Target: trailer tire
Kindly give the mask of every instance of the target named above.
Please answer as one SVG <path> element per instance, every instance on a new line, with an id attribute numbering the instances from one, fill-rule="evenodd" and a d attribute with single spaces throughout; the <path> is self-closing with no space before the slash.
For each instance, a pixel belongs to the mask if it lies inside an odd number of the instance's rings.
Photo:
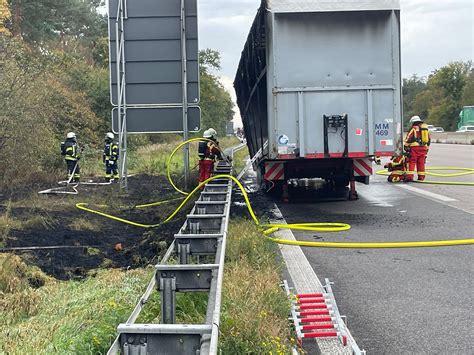
<path id="1" fill-rule="evenodd" d="M 347 187 L 349 186 L 350 180 L 349 178 L 341 178 L 337 179 L 333 179 L 334 187 L 338 188 L 342 188 Z"/>

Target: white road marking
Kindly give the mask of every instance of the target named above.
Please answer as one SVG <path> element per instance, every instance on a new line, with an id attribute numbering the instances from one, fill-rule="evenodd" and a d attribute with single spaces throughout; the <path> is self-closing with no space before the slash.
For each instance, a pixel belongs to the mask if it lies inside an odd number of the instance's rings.
<path id="1" fill-rule="evenodd" d="M 403 189 L 410 191 L 416 194 L 424 196 L 429 198 L 432 199 L 443 202 L 453 202 L 457 201 L 456 199 L 435 193 L 420 189 L 413 186 L 407 185 L 403 185 L 399 184 L 401 185 L 394 185 L 396 186 Z"/>

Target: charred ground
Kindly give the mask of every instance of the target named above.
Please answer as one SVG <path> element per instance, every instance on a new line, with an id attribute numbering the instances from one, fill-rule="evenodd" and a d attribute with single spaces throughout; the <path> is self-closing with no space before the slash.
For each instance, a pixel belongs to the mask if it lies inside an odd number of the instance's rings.
<path id="1" fill-rule="evenodd" d="M 91 186 L 79 185 L 79 195 L 37 195 L 38 191 L 49 186 L 34 186 L 22 189 L 0 197 L 0 215 L 8 214 L 10 220 L 15 221 L 3 242 L 3 251 L 16 247 L 69 246 L 84 246 L 84 248 L 24 251 L 14 251 L 28 262 L 38 266 L 46 273 L 59 279 L 68 279 L 86 276 L 90 270 L 106 267 L 137 267 L 146 265 L 157 260 L 166 250 L 173 237 L 185 220 L 185 213 L 189 210 L 190 204 L 172 221 L 156 228 L 146 229 L 132 226 L 97 215 L 78 210 L 74 205 L 78 202 L 90 203 L 92 207 L 126 219 L 147 224 L 157 223 L 164 220 L 178 205 L 180 201 L 143 209 L 135 209 L 134 205 L 178 197 L 163 176 L 137 175 L 129 178 L 128 194 L 121 194 L 117 185 L 99 186 Z M 117 252 L 116 245 L 120 243 L 123 249 Z M 105 209 L 104 204 L 110 206 Z"/>

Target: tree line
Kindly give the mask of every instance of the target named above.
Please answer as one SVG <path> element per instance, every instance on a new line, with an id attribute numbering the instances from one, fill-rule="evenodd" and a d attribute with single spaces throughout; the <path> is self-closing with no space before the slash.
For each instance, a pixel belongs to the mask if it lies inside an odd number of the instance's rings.
<path id="1" fill-rule="evenodd" d="M 75 131 L 83 144 L 96 148 L 100 146 L 104 133 L 110 130 L 110 116 L 111 108 L 109 96 L 108 48 L 107 17 L 98 10 L 105 5 L 103 0 L 0 0 L 0 189 L 40 179 L 63 170 L 63 164 L 59 151 L 59 143 L 68 131 Z M 230 96 L 219 82 L 216 72 L 220 69 L 219 53 L 211 50 L 201 51 L 201 95 L 202 127 L 213 126 L 224 133 L 225 123 L 232 119 L 233 105 Z M 159 134 L 139 140 L 143 143 L 160 140 Z"/>
<path id="2" fill-rule="evenodd" d="M 447 131 L 453 131 L 457 129 L 459 113 L 463 106 L 469 106 L 474 105 L 474 68 L 471 61 L 466 62 L 459 61 L 452 62 L 432 72 L 427 78 L 421 77 L 415 74 L 409 78 L 403 79 L 403 95 L 404 117 L 405 124 L 407 124 L 411 116 L 418 115 L 426 120 L 427 123 L 436 126 L 441 126 Z"/>

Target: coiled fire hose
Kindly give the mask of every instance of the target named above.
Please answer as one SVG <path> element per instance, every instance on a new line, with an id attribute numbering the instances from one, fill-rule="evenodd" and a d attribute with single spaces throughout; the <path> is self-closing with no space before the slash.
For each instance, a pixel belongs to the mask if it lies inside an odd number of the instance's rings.
<path id="1" fill-rule="evenodd" d="M 168 160 L 167 173 L 170 184 L 179 192 L 187 195 L 181 203 L 170 216 L 160 223 L 152 224 L 144 224 L 128 220 L 89 208 L 87 203 L 77 203 L 76 207 L 87 212 L 96 214 L 124 223 L 143 228 L 154 228 L 166 223 L 173 219 L 191 198 L 194 194 L 200 191 L 201 187 L 213 180 L 218 179 L 231 179 L 241 191 L 243 195 L 247 209 L 252 219 L 265 237 L 273 242 L 280 244 L 309 247 L 338 248 L 402 248 L 425 247 L 455 246 L 458 245 L 474 245 L 474 239 L 439 240 L 435 241 L 390 242 L 319 242 L 290 240 L 275 238 L 270 235 L 280 229 L 285 229 L 324 232 L 336 232 L 347 231 L 352 227 L 348 224 L 342 223 L 296 223 L 290 224 L 268 223 L 261 223 L 257 217 L 252 207 L 248 196 L 242 183 L 233 176 L 226 174 L 221 174 L 213 176 L 202 182 L 189 193 L 183 191 L 176 187 L 171 177 L 170 168 L 170 164 L 171 160 L 178 150 L 184 145 L 194 141 L 204 140 L 201 138 L 194 138 L 187 141 L 180 143 L 172 152 Z M 156 205 L 172 201 L 168 200 L 137 206 L 144 207 Z"/>

